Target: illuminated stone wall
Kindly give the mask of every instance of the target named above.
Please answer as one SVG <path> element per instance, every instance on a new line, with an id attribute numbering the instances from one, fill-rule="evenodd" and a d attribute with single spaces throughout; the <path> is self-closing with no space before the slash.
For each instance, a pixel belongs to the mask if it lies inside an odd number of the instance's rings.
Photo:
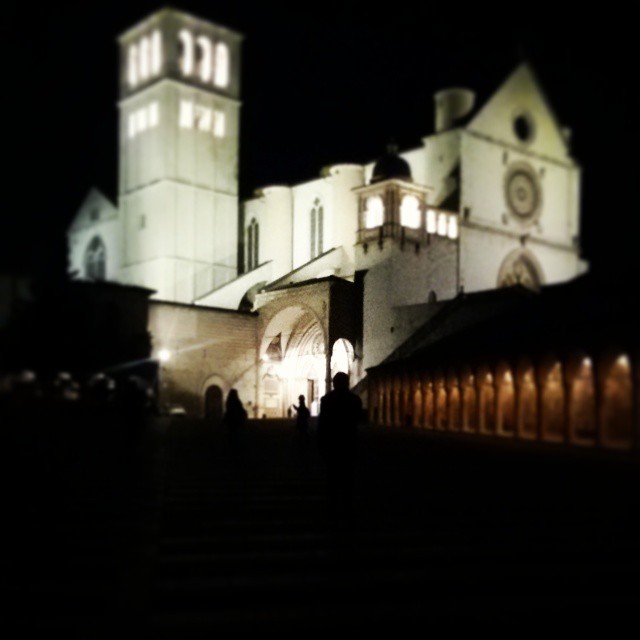
<path id="1" fill-rule="evenodd" d="M 455 296 L 457 283 L 457 249 L 455 241 L 432 236 L 429 246 L 422 246 L 418 253 L 411 245 L 403 249 L 393 242 L 386 242 L 381 250 L 377 245 L 370 246 L 368 252 L 373 254 L 377 263 L 370 267 L 365 277 L 363 315 L 365 319 L 363 331 L 364 369 L 377 365 L 427 320 L 433 307 L 429 302 L 431 293 L 431 300 L 446 300 Z"/>
<path id="2" fill-rule="evenodd" d="M 120 167 L 119 203 L 121 214 L 124 249 L 120 281 L 149 287 L 157 291 L 156 298 L 189 303 L 237 276 L 238 175 L 240 36 L 230 31 L 174 10 L 162 10 L 121 36 Z M 159 39 L 159 58 L 155 71 L 153 54 L 143 75 L 141 66 L 131 64 L 153 45 L 156 34 Z M 218 45 L 227 48 L 224 82 L 219 82 L 215 67 L 223 58 L 217 52 Z M 216 50 L 215 62 L 210 58 Z"/>
<path id="3" fill-rule="evenodd" d="M 257 318 L 255 314 L 161 302 L 151 302 L 149 328 L 153 338 L 153 351 L 157 358 L 162 349 L 170 353 L 169 361 L 161 363 L 160 405 L 176 405 L 184 407 L 190 415 L 201 416 L 205 414 L 205 395 L 209 386 L 219 386 L 225 399 L 230 388 L 236 388 L 249 414 L 252 415 L 256 396 L 257 334 Z"/>
<path id="4" fill-rule="evenodd" d="M 519 67 L 474 118 L 462 134 L 461 153 L 461 283 L 468 292 L 498 287 L 498 273 L 506 257 L 523 244 L 538 267 L 541 283 L 549 284 L 569 280 L 583 271 L 584 266 L 579 262 L 577 240 L 579 233 L 579 169 L 570 156 L 568 145 L 563 133 L 538 88 L 530 69 L 525 65 Z"/>

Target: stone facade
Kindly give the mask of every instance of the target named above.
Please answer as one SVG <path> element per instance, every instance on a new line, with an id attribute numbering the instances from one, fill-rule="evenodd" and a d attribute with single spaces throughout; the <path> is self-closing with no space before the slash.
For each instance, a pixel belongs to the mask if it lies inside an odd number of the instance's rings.
<path id="1" fill-rule="evenodd" d="M 521 64 L 486 103 L 477 108 L 475 94 L 467 89 L 446 89 L 435 94 L 436 117 L 433 134 L 424 138 L 421 146 L 398 154 L 397 149 L 367 165 L 338 164 L 322 169 L 319 177 L 299 185 L 273 185 L 256 190 L 254 197 L 239 205 L 237 194 L 241 35 L 176 10 L 164 9 L 121 35 L 120 184 L 117 208 L 93 191 L 69 231 L 71 269 L 81 278 L 115 280 L 151 287 L 156 293 L 150 326 L 156 355 L 161 347 L 173 355 L 163 366 L 163 389 L 168 401 L 183 404 L 193 413 L 207 413 L 206 389 L 238 387 L 255 415 L 285 415 L 297 393 L 324 393 L 329 375 L 338 367 L 360 380 L 366 368 L 379 364 L 432 316 L 442 301 L 454 299 L 461 291 L 474 292 L 521 283 L 534 289 L 571 279 L 586 269 L 579 257 L 579 168 L 571 157 L 566 131 L 559 125 L 528 64 Z M 341 307 L 351 320 L 345 321 L 336 310 Z"/>

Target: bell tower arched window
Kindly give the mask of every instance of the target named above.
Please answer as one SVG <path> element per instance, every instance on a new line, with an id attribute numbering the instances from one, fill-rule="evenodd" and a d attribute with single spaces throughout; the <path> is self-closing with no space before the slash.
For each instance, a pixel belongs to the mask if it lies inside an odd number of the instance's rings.
<path id="1" fill-rule="evenodd" d="M 85 253 L 85 276 L 89 279 L 100 281 L 105 280 L 106 276 L 106 250 L 103 240 L 98 236 L 94 236 L 90 242 Z"/>
<path id="2" fill-rule="evenodd" d="M 323 242 L 324 210 L 321 202 L 319 198 L 315 198 L 310 214 L 310 260 L 315 258 L 323 253 Z"/>
<path id="3" fill-rule="evenodd" d="M 259 226 L 254 217 L 247 228 L 247 270 L 250 271 L 256 268 L 259 263 Z"/>

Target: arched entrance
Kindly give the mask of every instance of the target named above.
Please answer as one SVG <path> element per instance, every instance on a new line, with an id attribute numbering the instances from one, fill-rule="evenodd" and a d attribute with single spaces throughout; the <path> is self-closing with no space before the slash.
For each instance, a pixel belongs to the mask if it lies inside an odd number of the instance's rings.
<path id="1" fill-rule="evenodd" d="M 620 448 L 627 448 L 631 446 L 633 441 L 633 409 L 631 368 L 628 356 L 624 354 L 618 357 L 609 368 L 604 379 L 602 407 L 602 418 L 604 445 Z"/>
<path id="2" fill-rule="evenodd" d="M 535 375 L 535 370 L 531 364 L 525 363 L 520 385 L 519 422 L 520 435 L 525 438 L 534 439 L 537 437 L 538 429 L 538 396 Z"/>
<path id="3" fill-rule="evenodd" d="M 222 420 L 224 409 L 224 401 L 222 388 L 217 385 L 211 385 L 206 388 L 205 395 L 205 416 L 207 419 L 218 420 Z"/>
<path id="4" fill-rule="evenodd" d="M 513 435 L 515 432 L 516 421 L 515 402 L 515 391 L 512 373 L 510 369 L 505 367 L 502 372 L 498 387 L 499 401 L 499 419 L 498 432 L 504 435 Z"/>
<path id="5" fill-rule="evenodd" d="M 560 362 L 556 362 L 548 373 L 544 382 L 542 402 L 542 429 L 543 439 L 554 441 L 561 441 L 564 436 L 564 425 L 565 417 L 564 412 L 565 402 L 563 378 L 563 369 Z"/>
<path id="6" fill-rule="evenodd" d="M 493 375 L 487 371 L 481 379 L 479 404 L 480 402 L 479 419 L 479 430 L 483 433 L 495 433 L 495 393 Z"/>
<path id="7" fill-rule="evenodd" d="M 299 395 L 304 395 L 312 415 L 318 415 L 320 398 L 326 393 L 327 360 L 325 335 L 323 329 L 314 313 L 302 306 L 292 306 L 281 310 L 271 319 L 264 333 L 260 348 L 261 370 L 260 399 L 261 413 L 267 417 L 287 417 L 292 404 L 298 404 Z M 340 371 L 349 360 L 348 347 L 338 341 L 336 366 Z"/>
<path id="8" fill-rule="evenodd" d="M 595 441 L 596 431 L 596 413 L 595 396 L 592 361 L 589 357 L 584 357 L 579 364 L 571 384 L 570 413 L 570 432 L 572 442 L 591 444 Z"/>
<path id="9" fill-rule="evenodd" d="M 477 416 L 478 412 L 477 401 L 477 394 L 475 386 L 475 379 L 473 375 L 468 375 L 464 384 L 463 399 L 463 431 L 475 432 L 477 429 Z"/>

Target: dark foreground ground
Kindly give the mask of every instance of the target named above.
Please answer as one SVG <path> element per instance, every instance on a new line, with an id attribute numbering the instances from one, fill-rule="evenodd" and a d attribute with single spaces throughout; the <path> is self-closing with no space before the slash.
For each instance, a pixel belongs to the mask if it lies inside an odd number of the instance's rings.
<path id="1" fill-rule="evenodd" d="M 558 622 L 574 628 L 610 630 L 624 622 L 637 623 L 640 612 L 640 542 L 638 522 L 640 463 L 638 458 L 452 435 L 364 428 L 362 434 L 352 519 L 334 522 L 328 515 L 323 469 L 313 442 L 306 452 L 287 421 L 250 424 L 234 443 L 221 426 L 190 420 L 156 421 L 142 427 L 76 418 L 63 425 L 30 424 L 2 432 L 3 504 L 2 581 L 3 625 L 15 625 L 8 637 L 40 637 L 58 627 L 69 638 L 160 638 L 211 637 L 215 632 L 287 632 L 390 631 L 399 636 L 468 627 L 484 633 L 504 628 L 514 638 L 531 629 L 551 631 Z"/>

